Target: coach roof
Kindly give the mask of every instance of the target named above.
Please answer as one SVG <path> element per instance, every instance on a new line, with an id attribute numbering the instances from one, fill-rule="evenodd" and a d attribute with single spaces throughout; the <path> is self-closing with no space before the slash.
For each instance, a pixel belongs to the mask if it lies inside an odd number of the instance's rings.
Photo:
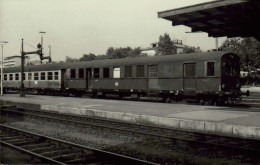
<path id="1" fill-rule="evenodd" d="M 134 65 L 151 64 L 164 63 L 175 62 L 190 61 L 211 60 L 221 60 L 221 57 L 226 54 L 230 54 L 227 52 L 221 52 L 217 51 L 219 52 L 196 53 L 183 54 L 173 55 L 160 56 L 146 57 L 126 58 L 118 59 L 110 59 L 100 60 L 86 61 L 80 62 L 62 63 L 48 64 L 38 65 L 29 65 L 25 66 L 25 72 L 32 71 L 47 71 L 64 69 L 81 68 L 97 67 L 104 66 L 116 66 L 129 65 L 136 64 Z M 5 68 L 4 71 L 5 73 L 20 72 L 21 67 L 14 67 L 10 68 Z"/>

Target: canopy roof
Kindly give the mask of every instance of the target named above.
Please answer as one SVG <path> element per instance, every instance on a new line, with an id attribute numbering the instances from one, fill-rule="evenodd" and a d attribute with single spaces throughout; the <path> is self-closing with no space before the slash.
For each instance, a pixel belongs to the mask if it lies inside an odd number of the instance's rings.
<path id="1" fill-rule="evenodd" d="M 220 37 L 224 36 L 231 37 L 254 37 L 260 40 L 260 25 L 259 21 L 260 13 L 260 0 L 218 0 L 205 3 L 190 6 L 181 8 L 158 12 L 158 17 L 171 21 L 173 26 L 179 25 L 183 25 L 188 26 L 192 28 L 192 32 L 206 32 L 212 37 Z"/>

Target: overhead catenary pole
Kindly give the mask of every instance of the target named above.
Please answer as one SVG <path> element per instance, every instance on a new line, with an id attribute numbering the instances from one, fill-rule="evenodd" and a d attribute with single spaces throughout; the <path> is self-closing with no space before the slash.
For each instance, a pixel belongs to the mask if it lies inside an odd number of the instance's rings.
<path id="1" fill-rule="evenodd" d="M 43 50 L 43 34 L 47 33 L 45 32 L 41 31 L 38 33 L 41 33 L 41 42 L 42 52 Z M 42 58 L 41 60 L 41 65 L 42 63 Z"/>
<path id="2" fill-rule="evenodd" d="M 218 37 L 216 37 L 215 40 L 216 51 L 218 51 Z"/>
<path id="3" fill-rule="evenodd" d="M 20 97 L 25 97 L 24 88 L 24 75 L 23 77 L 24 73 L 24 58 L 25 54 L 23 48 L 23 40 L 22 38 L 21 53 L 21 78 L 20 93 Z"/>
<path id="4" fill-rule="evenodd" d="M 51 45 L 47 46 L 49 47 L 49 56 L 51 59 Z"/>
<path id="5" fill-rule="evenodd" d="M 4 54 L 3 56 L 3 44 L 1 45 L 2 47 L 2 54 L 1 67 L 1 95 L 3 95 L 3 64 L 4 66 L 3 58 Z"/>
<path id="6" fill-rule="evenodd" d="M 2 48 L 2 55 L 1 68 L 1 95 L 3 95 L 3 80 L 4 76 L 3 73 L 4 75 L 3 71 L 4 59 L 3 61 L 4 57 L 4 52 L 3 54 L 4 50 L 3 52 L 3 46 L 5 43 L 9 43 L 6 41 L 0 41 L 0 43 L 3 43 L 1 44 Z"/>
<path id="7" fill-rule="evenodd" d="M 39 55 L 41 60 L 45 58 L 42 58 L 43 54 L 42 53 L 42 47 L 40 43 L 37 46 L 38 50 L 37 51 L 25 52 L 24 51 L 23 44 L 23 40 L 22 38 L 21 53 L 21 76 L 20 91 L 20 97 L 25 97 L 25 94 L 24 79 L 25 78 L 24 74 L 25 76 L 24 71 L 24 67 L 25 55 L 30 54 L 37 54 Z"/>

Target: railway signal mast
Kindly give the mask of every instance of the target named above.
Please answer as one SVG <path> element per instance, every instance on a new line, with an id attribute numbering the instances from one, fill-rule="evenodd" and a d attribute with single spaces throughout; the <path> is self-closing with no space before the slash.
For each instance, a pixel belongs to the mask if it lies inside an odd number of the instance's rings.
<path id="1" fill-rule="evenodd" d="M 41 64 L 42 64 L 42 60 L 47 59 L 48 59 L 50 63 L 51 61 L 51 56 L 47 56 L 43 57 L 43 55 L 44 54 L 40 55 Z M 41 31 L 38 33 L 41 33 L 41 45 L 42 49 L 41 49 L 43 53 L 43 34 L 47 33 L 42 31 Z"/>
<path id="2" fill-rule="evenodd" d="M 50 56 L 46 57 L 43 57 L 44 53 L 43 55 L 43 46 L 42 48 L 43 40 L 43 36 L 41 36 L 41 45 L 40 42 L 37 46 L 37 51 L 28 52 L 24 52 L 23 44 L 23 40 L 22 38 L 21 59 L 21 78 L 20 93 L 20 97 L 25 97 L 24 81 L 25 77 L 24 70 L 24 65 L 25 55 L 32 54 L 38 54 L 40 58 L 41 62 L 42 65 L 42 60 L 47 59 L 51 62 L 51 60 Z M 47 32 L 40 32 L 42 34 Z"/>

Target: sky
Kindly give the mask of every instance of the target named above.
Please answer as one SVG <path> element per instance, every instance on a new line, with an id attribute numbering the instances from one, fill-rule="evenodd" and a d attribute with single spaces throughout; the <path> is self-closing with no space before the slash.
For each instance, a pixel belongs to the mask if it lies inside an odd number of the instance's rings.
<path id="1" fill-rule="evenodd" d="M 129 46 L 133 48 L 138 47 L 144 48 L 149 47 L 151 43 L 158 42 L 159 36 L 168 33 L 172 39 L 176 39 L 183 40 L 184 44 L 191 46 L 199 47 L 203 50 L 215 49 L 215 39 L 211 37 L 206 33 L 184 33 L 192 31 L 189 27 L 181 26 L 172 26 L 171 22 L 158 17 L 158 12 L 187 6 L 207 2 L 213 0 L 119 0 L 0 0 L 0 41 L 9 41 L 4 46 L 4 57 L 16 55 L 20 55 L 21 47 L 21 39 L 24 38 L 24 51 L 35 51 L 38 44 L 41 40 L 40 30 L 46 32 L 43 36 L 43 46 L 45 54 L 49 55 L 49 44 L 51 47 L 51 53 L 53 61 L 62 61 L 67 56 L 74 58 L 79 58 L 84 54 L 92 53 L 96 55 L 105 54 L 108 48 L 112 47 L 116 48 Z M 32 59 L 39 60 L 38 55 L 29 55 Z M 223 37 L 219 39 L 219 46 L 225 38 Z"/>

